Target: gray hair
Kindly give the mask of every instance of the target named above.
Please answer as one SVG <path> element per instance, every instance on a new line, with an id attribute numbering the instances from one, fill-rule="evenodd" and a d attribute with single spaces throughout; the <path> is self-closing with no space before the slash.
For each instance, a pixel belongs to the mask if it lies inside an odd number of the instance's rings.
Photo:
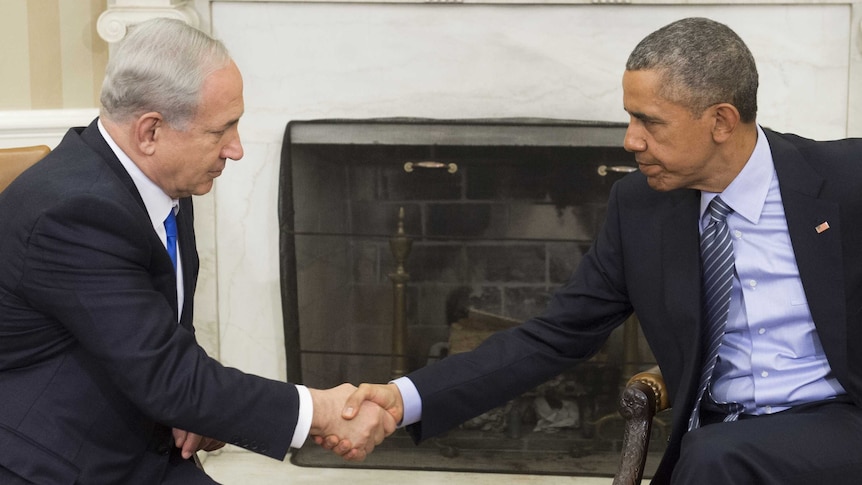
<path id="1" fill-rule="evenodd" d="M 183 130 L 194 117 L 199 103 L 202 86 L 207 76 L 229 64 L 230 56 L 221 42 L 179 20 L 166 18 L 156 18 L 133 26 L 126 37 L 118 44 L 107 65 L 100 98 L 102 116 L 117 122 L 126 122 L 147 112 L 154 111 L 160 113 L 168 124 L 177 129 Z"/>
<path id="2" fill-rule="evenodd" d="M 736 107 L 743 122 L 753 122 L 756 116 L 757 105 L 758 74 L 753 56 L 741 38 L 726 25 L 704 18 L 687 18 L 672 23 L 650 34 L 639 43 L 631 54 L 626 64 L 626 70 L 658 70 L 663 80 L 659 95 L 668 100 L 688 107 L 694 116 L 699 117 L 707 107 L 720 103 L 730 103 Z"/>

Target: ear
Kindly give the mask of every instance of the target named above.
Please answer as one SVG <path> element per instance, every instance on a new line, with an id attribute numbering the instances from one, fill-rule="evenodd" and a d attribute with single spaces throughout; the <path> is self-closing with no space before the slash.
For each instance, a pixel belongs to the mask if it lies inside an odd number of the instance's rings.
<path id="1" fill-rule="evenodd" d="M 713 121 L 712 135 L 715 143 L 723 143 L 730 138 L 740 122 L 740 116 L 736 107 L 729 103 L 720 103 L 709 108 L 712 113 Z"/>
<path id="2" fill-rule="evenodd" d="M 134 133 L 135 137 L 134 142 L 142 153 L 146 155 L 152 155 L 155 151 L 157 143 L 160 137 L 160 132 L 165 123 L 161 114 L 157 112 L 148 112 L 138 117 L 135 121 L 134 127 L 135 131 Z"/>

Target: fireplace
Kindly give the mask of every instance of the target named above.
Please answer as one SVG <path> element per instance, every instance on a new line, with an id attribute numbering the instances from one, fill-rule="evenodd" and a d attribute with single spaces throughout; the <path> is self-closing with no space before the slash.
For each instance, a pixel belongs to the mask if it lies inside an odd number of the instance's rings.
<path id="1" fill-rule="evenodd" d="M 625 124 L 534 119 L 476 120 L 376 119 L 295 121 L 288 124 L 284 138 L 279 186 L 281 272 L 287 373 L 308 386 L 326 388 L 345 382 L 383 382 L 454 352 L 469 350 L 491 331 L 509 326 L 540 313 L 554 290 L 565 282 L 591 243 L 603 219 L 611 183 L 635 168 L 632 156 L 621 148 Z M 614 425 L 621 380 L 652 360 L 633 319 L 618 330 L 597 357 L 507 405 L 477 418 L 435 444 L 440 453 L 461 457 L 480 448 L 528 450 L 541 454 L 582 455 L 592 464 L 601 450 L 613 464 L 620 434 Z M 565 472 L 553 467 L 528 470 L 532 473 Z M 485 471 L 518 471 L 491 464 Z"/>

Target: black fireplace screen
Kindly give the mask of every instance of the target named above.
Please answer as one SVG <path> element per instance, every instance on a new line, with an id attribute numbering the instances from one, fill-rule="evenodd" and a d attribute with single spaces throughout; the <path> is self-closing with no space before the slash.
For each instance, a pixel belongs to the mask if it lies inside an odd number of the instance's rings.
<path id="1" fill-rule="evenodd" d="M 288 378 L 320 389 L 346 382 L 382 382 L 452 353 L 470 349 L 494 330 L 512 325 L 541 312 L 553 291 L 567 279 L 591 243 L 602 220 L 611 183 L 635 168 L 632 157 L 621 148 L 625 124 L 549 120 L 446 120 L 380 119 L 299 121 L 287 125 L 282 153 L 279 208 L 282 295 Z M 401 446 L 406 440 L 395 435 L 389 458 L 384 451 L 372 454 L 365 466 L 602 475 L 615 465 L 621 431 L 615 408 L 623 379 L 653 362 L 633 319 L 612 336 L 605 349 L 588 362 L 423 447 Z M 341 465 L 304 448 L 299 454 L 310 465 Z"/>

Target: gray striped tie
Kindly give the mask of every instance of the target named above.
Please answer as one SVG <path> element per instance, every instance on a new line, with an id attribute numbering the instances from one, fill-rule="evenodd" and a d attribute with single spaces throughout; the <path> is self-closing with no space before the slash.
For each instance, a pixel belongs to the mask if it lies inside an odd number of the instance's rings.
<path id="1" fill-rule="evenodd" d="M 696 401 L 688 425 L 689 431 L 699 427 L 701 403 L 707 394 L 713 371 L 715 367 L 719 349 L 725 330 L 731 298 L 732 281 L 734 268 L 733 250 L 726 218 L 733 210 L 719 197 L 715 197 L 709 204 L 708 210 L 711 220 L 701 236 L 701 254 L 703 267 L 702 274 L 707 326 L 706 337 L 704 341 L 704 362 Z"/>

